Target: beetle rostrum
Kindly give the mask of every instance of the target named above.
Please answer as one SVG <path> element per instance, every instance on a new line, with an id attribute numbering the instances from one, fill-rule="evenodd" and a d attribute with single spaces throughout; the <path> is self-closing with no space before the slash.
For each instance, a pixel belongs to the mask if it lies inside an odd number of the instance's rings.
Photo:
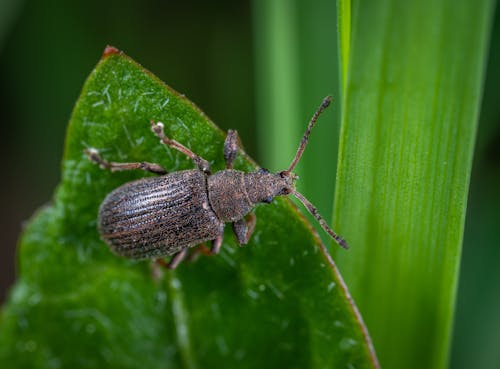
<path id="1" fill-rule="evenodd" d="M 224 145 L 224 155 L 227 169 L 211 174 L 209 163 L 178 142 L 165 136 L 163 123 L 151 121 L 151 130 L 159 138 L 161 143 L 177 150 L 191 158 L 197 168 L 169 173 L 158 164 L 146 162 L 122 163 L 110 162 L 102 158 L 97 150 L 92 148 L 84 150 L 89 159 L 104 169 L 115 171 L 140 169 L 160 175 L 126 183 L 108 194 L 100 206 L 98 218 L 98 229 L 101 237 L 116 254 L 135 259 L 155 259 L 173 255 L 167 267 L 174 268 L 186 257 L 189 248 L 212 240 L 211 253 L 216 254 L 221 248 L 225 223 L 231 223 L 239 245 L 247 244 L 253 232 L 256 220 L 252 211 L 257 203 L 269 203 L 277 196 L 294 195 L 316 219 L 324 230 L 342 247 L 347 248 L 347 243 L 330 228 L 314 206 L 301 194 L 295 190 L 294 182 L 298 178 L 293 172 L 303 153 L 308 141 L 309 136 L 319 116 L 330 105 L 331 97 L 327 95 L 312 117 L 302 138 L 295 156 L 287 170 L 274 173 L 262 168 L 250 173 L 232 169 L 238 150 L 238 136 L 236 130 L 229 130 Z"/>

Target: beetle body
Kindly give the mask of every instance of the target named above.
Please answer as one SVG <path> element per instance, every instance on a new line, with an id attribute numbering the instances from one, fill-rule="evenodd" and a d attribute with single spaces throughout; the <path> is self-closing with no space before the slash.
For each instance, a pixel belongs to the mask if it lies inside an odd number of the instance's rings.
<path id="1" fill-rule="evenodd" d="M 90 160 L 111 171 L 140 169 L 163 175 L 129 182 L 111 192 L 104 200 L 100 207 L 98 218 L 98 229 L 102 239 L 119 255 L 136 259 L 155 258 L 174 255 L 168 266 L 174 269 L 186 255 L 188 248 L 207 241 L 213 241 L 211 252 L 216 253 L 220 250 L 225 224 L 231 222 L 239 245 L 244 245 L 249 241 L 255 225 L 255 218 L 251 212 L 257 203 L 270 203 L 275 196 L 293 194 L 318 221 L 325 231 L 340 245 L 347 248 L 347 244 L 326 223 L 312 204 L 294 188 L 294 181 L 298 178 L 292 171 L 298 162 L 306 146 L 310 132 L 321 112 L 329 105 L 331 98 L 326 97 L 311 120 L 302 139 L 296 154 L 288 170 L 272 173 L 262 168 L 252 173 L 234 170 L 233 165 L 238 149 L 236 131 L 229 130 L 224 145 L 224 154 L 227 169 L 211 174 L 209 163 L 178 142 L 165 136 L 162 123 L 151 122 L 153 131 L 160 139 L 162 143 L 183 153 L 190 157 L 196 165 L 197 169 L 167 173 L 160 165 L 146 162 L 130 163 L 109 162 L 101 158 L 97 150 L 93 149 L 85 150 Z"/>
<path id="2" fill-rule="evenodd" d="M 98 219 L 98 230 L 103 240 L 108 243 L 114 252 L 122 256 L 140 259 L 173 255 L 185 248 L 195 246 L 203 242 L 216 239 L 223 231 L 225 222 L 235 222 L 240 220 L 251 211 L 257 202 L 270 202 L 282 189 L 268 183 L 279 183 L 286 187 L 286 181 L 277 181 L 276 174 L 258 172 L 250 173 L 229 169 L 209 175 L 200 170 L 186 170 L 155 177 L 146 178 L 126 183 L 113 191 L 106 197 L 100 207 Z M 262 191 L 255 190 L 262 187 Z"/>

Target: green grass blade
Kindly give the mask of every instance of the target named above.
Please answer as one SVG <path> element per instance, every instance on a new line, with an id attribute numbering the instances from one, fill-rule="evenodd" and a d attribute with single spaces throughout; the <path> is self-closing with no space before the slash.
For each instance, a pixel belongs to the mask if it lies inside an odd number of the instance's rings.
<path id="1" fill-rule="evenodd" d="M 345 91 L 346 87 L 350 48 L 351 38 L 351 0 L 339 1 L 341 0 L 337 1 L 338 7 L 338 25 L 339 47 L 340 71 L 342 87 L 342 91 Z"/>
<path id="2" fill-rule="evenodd" d="M 481 93 L 493 1 L 424 1 L 404 2 L 388 1 L 360 1 L 353 12 L 349 62 L 343 97 L 343 122 L 334 217 L 340 233 L 348 239 L 352 248 L 350 253 L 337 253 L 337 259 L 374 339 L 374 343 L 383 368 L 445 368 L 447 362 L 465 214 L 467 194 Z"/>

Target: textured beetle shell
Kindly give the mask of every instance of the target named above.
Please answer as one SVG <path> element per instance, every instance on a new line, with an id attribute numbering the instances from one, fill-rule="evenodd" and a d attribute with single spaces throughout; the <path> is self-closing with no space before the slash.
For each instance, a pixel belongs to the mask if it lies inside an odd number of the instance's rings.
<path id="1" fill-rule="evenodd" d="M 175 254 L 184 248 L 194 246 L 202 242 L 213 239 L 222 234 L 224 225 L 217 217 L 210 206 L 207 191 L 207 176 L 199 170 L 185 170 L 158 177 L 146 178 L 124 184 L 110 193 L 103 202 L 99 210 L 98 227 L 102 238 L 116 254 L 137 259 L 158 257 Z"/>

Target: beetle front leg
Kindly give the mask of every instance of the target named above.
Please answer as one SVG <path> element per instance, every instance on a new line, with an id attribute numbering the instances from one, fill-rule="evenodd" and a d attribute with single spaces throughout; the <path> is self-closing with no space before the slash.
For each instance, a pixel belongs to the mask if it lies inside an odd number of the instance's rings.
<path id="1" fill-rule="evenodd" d="M 247 244 L 254 230 L 256 222 L 256 216 L 252 213 L 250 213 L 247 219 L 243 218 L 233 223 L 233 230 L 237 238 L 238 242 L 240 246 Z"/>
<path id="2" fill-rule="evenodd" d="M 224 145 L 224 156 L 226 164 L 226 169 L 232 169 L 235 160 L 237 156 L 238 148 L 238 134 L 236 130 L 232 130 L 228 130 L 228 131 Z"/>
<path id="3" fill-rule="evenodd" d="M 124 163 L 110 162 L 102 158 L 97 150 L 93 148 L 89 148 L 84 150 L 84 152 L 91 161 L 98 165 L 103 169 L 107 169 L 113 171 L 119 171 L 141 169 L 147 171 L 157 174 L 166 174 L 168 173 L 164 168 L 159 165 L 154 163 L 144 162 Z"/>
<path id="4" fill-rule="evenodd" d="M 201 171 L 210 174 L 210 165 L 208 161 L 202 158 L 180 143 L 175 140 L 171 139 L 164 134 L 164 124 L 161 122 L 157 122 L 151 121 L 151 128 L 154 134 L 160 139 L 161 143 L 177 150 L 189 157 Z"/>

